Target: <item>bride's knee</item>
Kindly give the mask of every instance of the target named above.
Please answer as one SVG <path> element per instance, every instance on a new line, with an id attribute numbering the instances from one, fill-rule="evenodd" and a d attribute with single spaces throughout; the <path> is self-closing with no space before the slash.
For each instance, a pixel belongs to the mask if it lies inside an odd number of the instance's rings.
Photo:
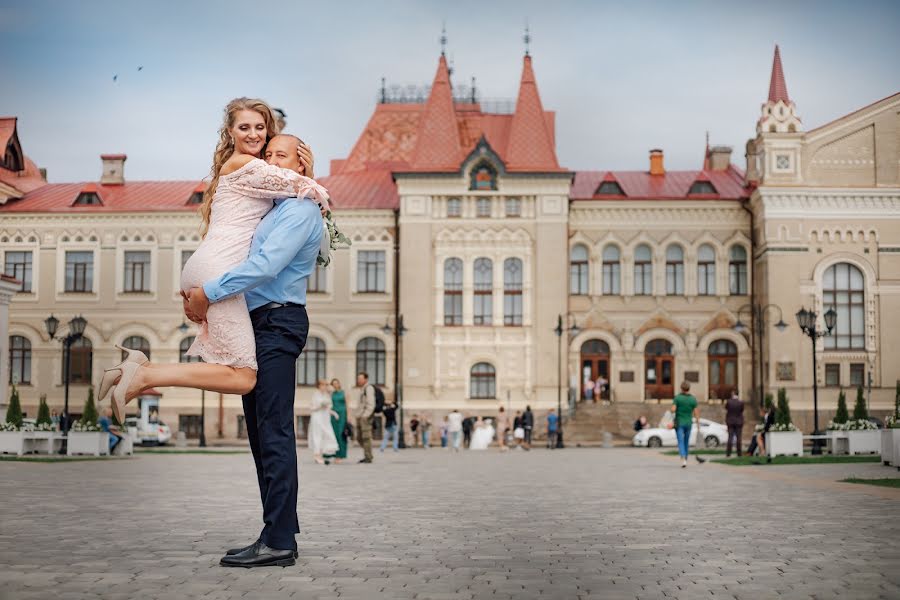
<path id="1" fill-rule="evenodd" d="M 244 368 L 242 369 L 237 369 L 236 372 L 238 380 L 239 393 L 242 395 L 247 394 L 253 390 L 256 384 L 257 379 L 257 375 L 256 371 L 248 368 Z"/>

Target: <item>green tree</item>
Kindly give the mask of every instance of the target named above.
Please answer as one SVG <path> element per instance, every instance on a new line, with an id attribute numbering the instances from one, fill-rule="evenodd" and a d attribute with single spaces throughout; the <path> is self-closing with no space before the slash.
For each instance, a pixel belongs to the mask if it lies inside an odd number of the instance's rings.
<path id="1" fill-rule="evenodd" d="M 858 387 L 856 401 L 853 414 L 853 420 L 867 420 L 869 415 L 866 405 L 862 386 Z"/>
<path id="2" fill-rule="evenodd" d="M 87 424 L 96 425 L 99 417 L 94 400 L 94 390 L 92 386 L 88 388 L 88 396 L 84 408 L 81 420 L 82 423 Z"/>
<path id="3" fill-rule="evenodd" d="M 776 414 L 776 424 L 787 426 L 792 423 L 788 397 L 784 387 L 778 389 L 778 400 Z"/>
<path id="4" fill-rule="evenodd" d="M 14 383 L 11 392 L 10 400 L 6 415 L 6 422 L 14 425 L 18 428 L 21 428 L 23 423 L 23 418 L 19 396 L 19 393 Z"/>
<path id="5" fill-rule="evenodd" d="M 44 423 L 48 425 L 52 423 L 49 408 L 46 401 L 46 395 L 42 394 L 40 397 L 40 401 L 39 405 L 38 414 L 36 422 L 39 425 Z"/>
<path id="6" fill-rule="evenodd" d="M 771 393 L 766 393 L 764 399 L 764 406 L 767 411 L 768 411 L 768 409 L 772 407 L 774 402 L 773 397 Z"/>
<path id="7" fill-rule="evenodd" d="M 836 414 L 833 419 L 833 422 L 842 424 L 847 422 L 849 418 L 845 392 L 841 389 L 839 394 Z"/>

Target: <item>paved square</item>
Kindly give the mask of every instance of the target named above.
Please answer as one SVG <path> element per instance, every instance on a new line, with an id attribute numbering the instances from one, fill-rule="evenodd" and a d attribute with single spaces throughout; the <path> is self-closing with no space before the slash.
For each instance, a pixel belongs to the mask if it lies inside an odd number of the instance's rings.
<path id="1" fill-rule="evenodd" d="M 679 468 L 677 459 L 649 450 L 621 448 L 498 453 L 493 451 L 453 454 L 436 449 L 377 454 L 375 464 L 316 466 L 302 448 L 300 557 L 295 567 L 247 570 L 219 568 L 218 561 L 225 548 L 252 542 L 261 525 L 258 493 L 251 455 L 144 454 L 127 460 L 42 464 L 0 461 L 0 598 L 26 599 L 241 598 L 360 598 L 435 599 L 575 598 L 632 599 L 653 598 L 900 598 L 900 490 L 834 483 L 846 477 L 892 477 L 898 470 L 874 464 L 734 468 L 710 464 Z"/>

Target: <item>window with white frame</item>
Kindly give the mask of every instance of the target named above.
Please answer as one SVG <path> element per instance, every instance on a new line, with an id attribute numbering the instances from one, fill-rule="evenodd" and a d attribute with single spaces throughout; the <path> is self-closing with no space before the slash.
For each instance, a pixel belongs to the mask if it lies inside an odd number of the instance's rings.
<path id="1" fill-rule="evenodd" d="M 361 250 L 358 252 L 357 265 L 357 292 L 364 293 L 384 293 L 386 288 L 385 281 L 385 251 L 381 250 Z"/>
<path id="2" fill-rule="evenodd" d="M 324 341 L 317 337 L 309 337 L 303 351 L 297 361 L 297 385 L 302 386 L 316 386 L 318 379 L 326 379 L 326 346 Z"/>
<path id="3" fill-rule="evenodd" d="M 644 244 L 642 244 L 636 247 L 634 254 L 634 295 L 652 295 L 652 284 L 653 271 L 652 260 L 652 253 L 650 247 Z"/>
<path id="4" fill-rule="evenodd" d="M 356 352 L 356 373 L 367 373 L 370 382 L 376 385 L 384 385 L 385 381 L 385 348 L 384 344 L 380 339 L 372 337 L 366 337 L 358 342 Z"/>
<path id="5" fill-rule="evenodd" d="M 573 246 L 570 252 L 570 294 L 575 295 L 587 295 L 589 292 L 589 254 L 586 246 L 582 244 L 578 244 Z"/>
<path id="6" fill-rule="evenodd" d="M 521 216 L 521 200 L 518 198 L 507 198 L 505 201 L 505 213 L 506 217 L 517 217 Z"/>
<path id="7" fill-rule="evenodd" d="M 476 216 L 480 218 L 487 218 L 491 216 L 491 200 L 488 198 L 478 198 L 476 202 Z"/>
<path id="8" fill-rule="evenodd" d="M 684 253 L 682 248 L 675 244 L 671 244 L 666 251 L 666 291 L 667 295 L 684 295 Z"/>
<path id="9" fill-rule="evenodd" d="M 446 216 L 453 218 L 460 217 L 462 211 L 461 204 L 461 200 L 458 198 L 449 198 L 447 201 L 446 212 Z"/>
<path id="10" fill-rule="evenodd" d="M 715 252 L 714 248 L 708 244 L 703 244 L 698 250 L 698 295 L 716 295 L 716 275 Z"/>
<path id="11" fill-rule="evenodd" d="M 453 257 L 445 260 L 444 265 L 444 325 L 451 326 L 457 326 L 462 325 L 463 299 L 462 301 L 463 281 L 463 263 L 461 259 Z"/>
<path id="12" fill-rule="evenodd" d="M 492 261 L 488 258 L 477 258 L 474 263 L 474 312 L 473 316 L 475 325 L 492 325 L 492 308 L 493 300 L 492 296 L 493 286 L 493 274 Z"/>
<path id="13" fill-rule="evenodd" d="M 92 380 L 92 343 L 89 338 L 82 336 L 73 342 L 69 348 L 70 356 L 70 365 L 69 379 L 70 383 L 81 384 L 90 384 Z"/>
<path id="14" fill-rule="evenodd" d="M 92 251 L 66 251 L 65 256 L 65 284 L 64 291 L 70 293 L 84 293 L 93 291 L 93 283 L 94 255 Z"/>
<path id="15" fill-rule="evenodd" d="M 202 359 L 198 356 L 188 355 L 188 351 L 195 340 L 195 336 L 188 336 L 181 340 L 179 347 L 179 363 L 202 362 Z"/>
<path id="16" fill-rule="evenodd" d="M 30 341 L 22 336 L 14 335 L 9 337 L 9 384 L 31 384 L 31 379 L 32 348 Z"/>
<path id="17" fill-rule="evenodd" d="M 4 268 L 4 273 L 20 281 L 21 285 L 18 291 L 28 293 L 32 292 L 32 267 L 33 255 L 32 251 L 8 251 L 5 253 Z"/>
<path id="18" fill-rule="evenodd" d="M 474 399 L 492 399 L 496 397 L 496 374 L 494 366 L 486 362 L 481 362 L 474 365 L 470 371 L 470 397 Z"/>
<path id="19" fill-rule="evenodd" d="M 832 334 L 824 337 L 825 348 L 831 350 L 865 349 L 865 304 L 864 275 L 860 269 L 849 263 L 839 263 L 826 268 L 823 279 L 823 310 L 834 309 L 836 313 L 836 323 Z"/>
<path id="20" fill-rule="evenodd" d="M 143 251 L 124 251 L 124 270 L 123 291 L 126 293 L 143 293 L 150 292 L 151 278 L 151 251 L 141 250 Z"/>
<path id="21" fill-rule="evenodd" d="M 747 253 L 744 247 L 740 245 L 735 245 L 730 248 L 729 255 L 729 286 L 731 295 L 748 295 L 748 276 Z"/>
<path id="22" fill-rule="evenodd" d="M 620 265 L 620 251 L 617 246 L 610 244 L 603 249 L 602 258 L 602 273 L 603 283 L 602 287 L 604 295 L 617 295 L 621 293 L 620 282 L 621 278 Z"/>
<path id="23" fill-rule="evenodd" d="M 504 262 L 504 325 L 509 326 L 521 326 L 523 317 L 522 293 L 523 289 L 523 264 L 521 259 L 517 258 L 507 258 Z"/>
<path id="24" fill-rule="evenodd" d="M 327 272 L 325 267 L 317 264 L 312 273 L 308 279 L 307 291 L 311 293 L 325 293 L 327 290 Z"/>

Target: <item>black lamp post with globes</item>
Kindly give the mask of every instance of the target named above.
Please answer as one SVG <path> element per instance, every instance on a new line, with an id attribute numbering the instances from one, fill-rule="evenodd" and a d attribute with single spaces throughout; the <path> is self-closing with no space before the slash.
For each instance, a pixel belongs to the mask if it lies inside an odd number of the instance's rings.
<path id="1" fill-rule="evenodd" d="M 62 343 L 64 352 L 63 363 L 64 394 L 63 429 L 63 434 L 68 434 L 70 421 L 69 414 L 69 389 L 71 366 L 71 345 L 82 337 L 88 321 L 80 315 L 70 320 L 68 324 L 69 332 L 66 336 L 60 339 Z M 59 320 L 52 315 L 45 320 L 45 326 L 51 340 L 55 338 L 59 324 Z"/>
<path id="2" fill-rule="evenodd" d="M 814 420 L 814 436 L 820 436 L 818 417 L 817 387 L 817 368 L 816 343 L 819 338 L 830 335 L 836 324 L 837 314 L 832 307 L 827 310 L 824 315 L 826 331 L 817 330 L 817 320 L 818 316 L 816 312 L 803 307 L 795 314 L 802 332 L 810 338 L 812 345 Z M 813 443 L 812 454 L 817 455 L 822 454 L 820 439 L 814 438 Z"/>

